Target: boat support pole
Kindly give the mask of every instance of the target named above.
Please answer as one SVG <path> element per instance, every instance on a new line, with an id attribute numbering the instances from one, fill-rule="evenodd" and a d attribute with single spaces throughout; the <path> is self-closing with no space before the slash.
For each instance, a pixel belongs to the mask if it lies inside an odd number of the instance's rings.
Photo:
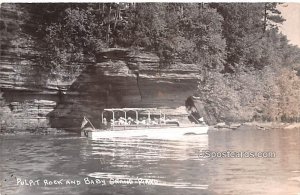
<path id="1" fill-rule="evenodd" d="M 113 115 L 113 122 L 112 127 L 114 130 L 115 117 L 114 111 L 112 111 Z"/>
<path id="2" fill-rule="evenodd" d="M 85 118 L 90 124 L 94 130 L 96 129 L 92 123 L 91 123 L 89 119 L 85 117 Z"/>

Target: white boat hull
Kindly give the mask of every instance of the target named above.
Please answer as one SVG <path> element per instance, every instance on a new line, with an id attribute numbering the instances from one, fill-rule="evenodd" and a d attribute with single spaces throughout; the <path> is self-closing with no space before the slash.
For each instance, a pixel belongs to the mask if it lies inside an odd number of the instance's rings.
<path id="1" fill-rule="evenodd" d="M 208 130 L 208 126 L 200 125 L 192 125 L 190 126 L 171 127 L 153 128 L 149 127 L 149 128 L 146 127 L 142 129 L 136 129 L 114 130 L 84 130 L 81 134 L 85 136 L 92 139 L 118 138 L 127 137 L 144 137 L 152 139 L 176 138 L 179 138 L 185 135 L 189 134 L 193 134 L 200 135 L 207 134 Z"/>

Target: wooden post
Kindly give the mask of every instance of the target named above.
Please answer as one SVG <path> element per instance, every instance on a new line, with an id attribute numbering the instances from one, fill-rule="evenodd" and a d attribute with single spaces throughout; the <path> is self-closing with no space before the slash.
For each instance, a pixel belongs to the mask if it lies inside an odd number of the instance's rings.
<path id="1" fill-rule="evenodd" d="M 134 111 L 136 112 L 136 128 L 138 128 L 138 111 Z"/>
<path id="2" fill-rule="evenodd" d="M 112 111 L 113 115 L 113 118 L 112 129 L 114 129 L 114 125 L 115 119 L 114 111 Z"/>
<path id="3" fill-rule="evenodd" d="M 161 120 L 162 114 L 160 109 L 160 114 L 159 123 L 161 127 Z"/>
<path id="4" fill-rule="evenodd" d="M 149 122 L 148 127 L 149 127 L 151 119 L 150 116 L 150 111 L 148 111 L 148 124 Z"/>
<path id="5" fill-rule="evenodd" d="M 124 111 L 125 118 L 125 122 L 124 129 L 126 129 L 127 123 L 127 113 L 128 112 Z"/>
<path id="6" fill-rule="evenodd" d="M 138 121 L 138 111 L 134 111 L 136 112 L 136 121 Z"/>

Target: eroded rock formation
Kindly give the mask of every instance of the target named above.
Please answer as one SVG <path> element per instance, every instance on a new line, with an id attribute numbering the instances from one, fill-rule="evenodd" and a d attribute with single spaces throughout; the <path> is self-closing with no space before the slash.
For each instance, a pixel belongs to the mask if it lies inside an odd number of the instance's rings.
<path id="1" fill-rule="evenodd" d="M 141 52 L 137 53 L 124 49 L 110 49 L 100 54 L 96 64 L 88 66 L 66 92 L 62 101 L 49 115 L 53 126 L 62 127 L 74 125 L 78 127 L 81 120 L 84 115 L 90 118 L 97 125 L 100 121 L 100 115 L 103 108 L 128 107 L 158 107 L 169 114 L 181 120 L 187 120 L 187 114 L 184 103 L 187 98 L 195 92 L 197 88 L 199 71 L 196 65 L 190 64 L 182 64 L 178 63 L 166 68 L 161 68 L 159 60 L 157 56 L 151 53 Z"/>
<path id="2" fill-rule="evenodd" d="M 0 71 L 0 87 L 8 107 L 17 120 L 36 125 L 28 125 L 33 127 L 48 126 L 61 128 L 78 130 L 83 116 L 87 116 L 96 126 L 99 126 L 101 112 L 104 108 L 125 107 L 160 107 L 170 115 L 174 115 L 181 120 L 187 120 L 187 113 L 185 109 L 185 100 L 196 92 L 201 70 L 196 64 L 183 64 L 179 62 L 171 65 L 162 64 L 159 58 L 155 54 L 139 50 L 135 51 L 127 49 L 117 48 L 110 48 L 98 54 L 96 62 L 83 65 L 87 67 L 77 76 L 72 80 L 58 80 L 52 77 L 48 73 L 42 72 L 41 65 L 36 61 L 38 54 L 31 39 L 23 34 L 18 32 L 19 26 L 22 22 L 22 18 L 20 18 L 20 10 L 16 11 L 13 4 L 5 4 L 1 9 L 1 34 L 8 38 L 8 40 L 2 39 L 1 48 Z M 61 78 L 65 77 L 64 73 L 60 73 Z"/>
<path id="3" fill-rule="evenodd" d="M 1 89 L 5 92 L 4 97 L 9 104 L 12 111 L 17 113 L 20 108 L 20 104 L 25 102 L 29 108 L 27 110 L 28 114 L 21 116 L 26 120 L 40 120 L 49 119 L 51 127 L 64 128 L 71 128 L 78 129 L 83 116 L 87 116 L 98 126 L 100 122 L 100 115 L 103 108 L 126 107 L 159 107 L 170 114 L 182 120 L 187 120 L 187 113 L 184 108 L 185 100 L 195 92 L 198 84 L 199 70 L 197 66 L 193 64 L 183 64 L 179 63 L 166 67 L 162 68 L 158 57 L 152 53 L 142 52 L 135 52 L 125 49 L 110 49 L 99 54 L 97 62 L 86 67 L 73 83 L 56 83 L 48 78 L 46 83 L 40 83 L 32 76 L 30 71 L 22 72 L 18 75 L 27 82 L 17 84 L 12 77 L 7 77 L 2 75 L 10 74 L 18 64 L 1 62 L 7 70 L 5 74 L 1 73 Z M 27 83 L 32 78 L 32 84 Z"/>

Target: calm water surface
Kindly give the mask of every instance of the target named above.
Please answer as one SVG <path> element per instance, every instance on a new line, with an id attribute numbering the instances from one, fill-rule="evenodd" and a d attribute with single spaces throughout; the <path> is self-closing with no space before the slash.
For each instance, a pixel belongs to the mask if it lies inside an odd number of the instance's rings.
<path id="1" fill-rule="evenodd" d="M 227 194 L 234 195 L 278 195 L 300 195 L 300 130 L 272 130 L 268 131 L 248 130 L 238 130 L 240 131 L 217 132 L 210 132 L 208 136 L 188 136 L 180 140 L 119 139 L 115 140 L 90 140 L 76 136 L 65 135 L 23 136 L 1 136 L 0 167 L 0 194 L 37 195 L 50 194 L 48 195 L 71 194 L 90 195 L 103 194 L 107 195 L 122 194 L 126 195 L 133 194 L 169 194 L 188 195 L 192 194 L 199 195 L 223 195 Z M 276 158 L 198 158 L 201 150 L 220 151 L 271 151 L 276 152 Z M 32 186 L 22 185 L 25 179 L 29 182 L 29 180 L 40 180 L 39 185 Z M 44 181 L 62 180 L 62 185 L 45 186 Z M 93 184 L 84 183 L 87 179 L 91 182 L 97 179 L 103 183 Z M 116 181 L 134 181 L 130 184 L 112 183 Z M 66 184 L 67 180 L 80 182 L 80 184 Z M 151 182 L 146 185 L 143 181 Z"/>

